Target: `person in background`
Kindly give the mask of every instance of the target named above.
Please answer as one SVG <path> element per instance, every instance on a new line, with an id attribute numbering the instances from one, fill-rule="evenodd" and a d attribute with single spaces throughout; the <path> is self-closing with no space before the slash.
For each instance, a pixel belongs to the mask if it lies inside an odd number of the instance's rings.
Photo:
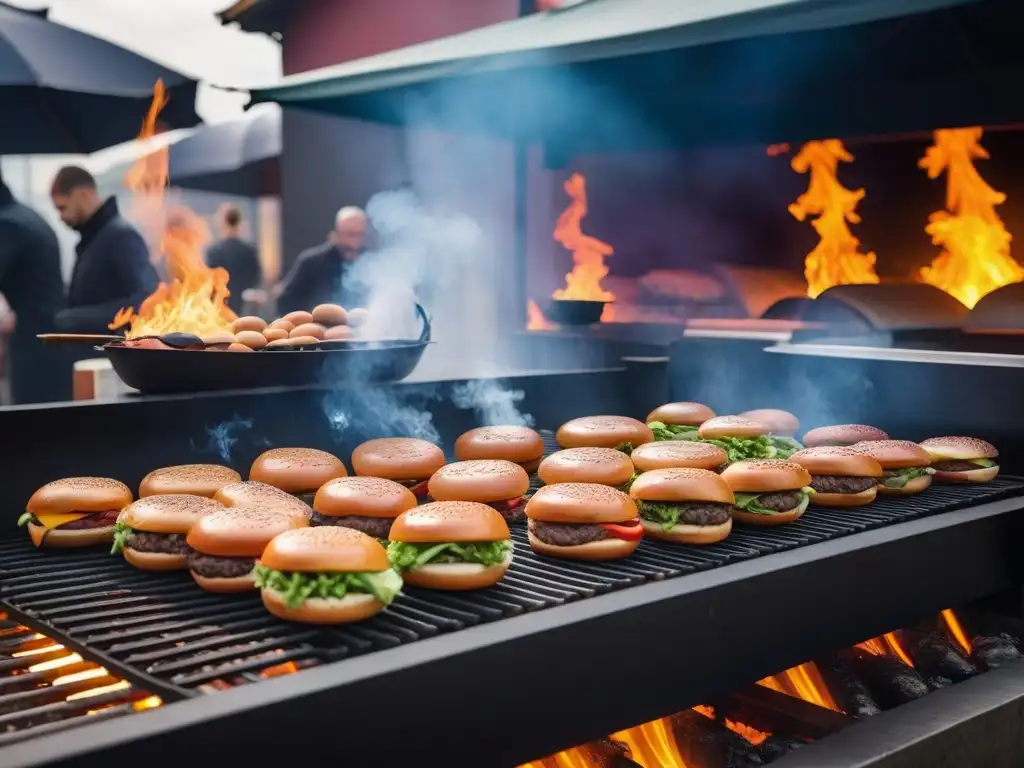
<path id="1" fill-rule="evenodd" d="M 284 279 L 276 288 L 277 312 L 282 315 L 295 310 L 310 310 L 320 303 L 337 302 L 348 308 L 365 305 L 365 292 L 350 278 L 352 266 L 365 250 L 368 224 L 366 214 L 359 207 L 347 206 L 337 212 L 334 227 L 325 243 L 302 252 Z"/>
<path id="2" fill-rule="evenodd" d="M 8 340 L 6 361 L 11 377 L 11 399 L 16 404 L 35 403 L 71 399 L 71 362 L 58 345 L 44 346 L 35 335 L 55 331 L 55 315 L 64 307 L 65 301 L 58 240 L 53 230 L 37 212 L 18 202 L 0 177 L 0 289 L 10 309 L 0 321 L 0 334 Z"/>
<path id="3" fill-rule="evenodd" d="M 241 238 L 243 221 L 242 211 L 236 206 L 231 204 L 223 204 L 217 213 L 216 219 L 221 239 L 208 248 L 206 257 L 208 266 L 224 268 L 230 275 L 229 289 L 231 294 L 228 300 L 229 307 L 237 314 L 242 315 L 245 302 L 243 298 L 243 292 L 258 287 L 262 281 L 261 269 L 257 251 L 254 245 Z"/>
<path id="4" fill-rule="evenodd" d="M 58 330 L 69 333 L 109 333 L 108 325 L 120 308 L 131 306 L 137 309 L 143 300 L 156 289 L 159 281 L 157 273 L 149 258 L 149 250 L 143 237 L 134 226 L 120 215 L 115 197 L 102 200 L 98 192 L 95 180 L 87 170 L 75 166 L 65 166 L 57 174 L 51 187 L 51 198 L 63 222 L 80 233 L 76 259 L 67 296 L 67 307 L 56 316 Z"/>

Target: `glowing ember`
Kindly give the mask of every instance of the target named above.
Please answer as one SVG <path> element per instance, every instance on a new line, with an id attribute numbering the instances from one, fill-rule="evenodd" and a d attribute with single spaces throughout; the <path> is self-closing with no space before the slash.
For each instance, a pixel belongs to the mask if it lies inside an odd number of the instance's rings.
<path id="1" fill-rule="evenodd" d="M 544 316 L 537 304 L 533 301 L 529 300 L 527 306 L 527 330 L 551 330 L 556 328 L 557 326 L 547 320 Z"/>
<path id="2" fill-rule="evenodd" d="M 603 289 L 600 283 L 609 271 L 604 262 L 605 257 L 613 255 L 615 250 L 611 245 L 584 234 L 581 229 L 581 223 L 587 212 L 586 181 L 581 174 L 575 173 L 564 183 L 564 189 L 573 200 L 559 218 L 553 234 L 555 240 L 572 252 L 574 265 L 572 271 L 566 275 L 566 288 L 554 291 L 554 299 L 613 302 L 616 295 Z M 607 304 L 602 314 L 601 322 L 609 322 L 614 316 L 611 304 Z"/>
<path id="3" fill-rule="evenodd" d="M 730 730 L 739 735 L 756 746 L 766 740 L 770 734 L 765 732 L 759 731 L 750 726 L 727 719 L 723 718 L 721 722 Z M 691 708 L 696 712 L 710 719 L 716 719 L 716 714 L 714 708 L 708 706 L 700 705 Z"/>
<path id="4" fill-rule="evenodd" d="M 972 646 L 965 631 L 952 610 L 946 609 L 941 612 L 942 618 L 946 624 L 951 634 L 959 646 L 969 655 L 972 651 Z"/>
<path id="5" fill-rule="evenodd" d="M 945 171 L 947 175 L 946 210 L 933 213 L 925 230 L 931 237 L 933 243 L 943 249 L 930 265 L 919 270 L 923 281 L 948 292 L 968 307 L 973 307 L 985 295 L 1002 286 L 1024 280 L 1024 269 L 1010 255 L 1011 236 L 994 208 L 1006 201 L 1006 195 L 997 191 L 987 184 L 974 166 L 974 159 L 988 159 L 990 154 L 979 144 L 984 131 L 979 127 L 935 130 L 934 143 L 919 162 L 919 166 L 927 171 L 929 178 L 934 179 Z"/>
<path id="6" fill-rule="evenodd" d="M 132 307 L 120 309 L 109 326 L 112 331 L 128 325 L 127 338 L 178 332 L 185 332 L 203 336 L 227 329 L 236 316 L 227 305 L 229 274 L 222 268 L 211 269 L 205 265 L 203 252 L 212 237 L 203 219 L 185 206 L 167 207 L 166 190 L 168 179 L 168 148 L 164 147 L 136 162 L 126 176 L 125 185 L 134 193 L 133 218 L 158 228 L 160 253 L 164 260 L 169 283 L 163 283 L 142 303 L 137 314 Z M 159 112 L 168 102 L 163 82 L 157 81 L 153 102 L 139 135 L 140 140 L 156 134 Z"/>
<path id="7" fill-rule="evenodd" d="M 686 763 L 679 754 L 668 721 L 663 718 L 613 734 L 610 738 L 626 745 L 630 753 L 630 759 L 646 768 L 687 768 Z"/>
<path id="8" fill-rule="evenodd" d="M 758 684 L 774 690 L 837 712 L 842 711 L 834 700 L 825 683 L 820 671 L 813 662 L 807 662 L 784 672 L 761 680 Z"/>
<path id="9" fill-rule="evenodd" d="M 808 296 L 814 298 L 828 288 L 836 285 L 849 284 L 880 283 L 874 267 L 876 258 L 874 253 L 863 254 L 859 252 L 860 241 L 851 233 L 848 224 L 861 221 L 855 209 L 865 194 L 864 189 L 852 190 L 844 188 L 837 180 L 838 161 L 851 162 L 854 158 L 837 139 L 807 142 L 791 161 L 791 166 L 797 173 L 810 173 L 808 190 L 789 206 L 789 212 L 800 221 L 811 215 L 818 216 L 812 223 L 820 238 L 819 244 L 807 256 L 805 262 L 805 275 L 808 285 Z"/>

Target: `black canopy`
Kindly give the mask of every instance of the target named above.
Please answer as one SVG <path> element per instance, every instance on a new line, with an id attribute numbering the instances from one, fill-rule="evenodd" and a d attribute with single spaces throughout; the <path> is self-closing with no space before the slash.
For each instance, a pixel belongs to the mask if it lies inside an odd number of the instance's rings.
<path id="1" fill-rule="evenodd" d="M 728 141 L 789 141 L 809 138 L 929 130 L 936 127 L 1024 120 L 1024 102 L 1017 95 L 1024 69 L 1024 48 L 1018 43 L 1024 5 L 1018 0 L 587 0 L 564 10 L 543 13 L 285 79 L 277 85 L 252 91 L 253 99 L 365 119 L 544 141 L 566 150 L 628 148 Z"/>

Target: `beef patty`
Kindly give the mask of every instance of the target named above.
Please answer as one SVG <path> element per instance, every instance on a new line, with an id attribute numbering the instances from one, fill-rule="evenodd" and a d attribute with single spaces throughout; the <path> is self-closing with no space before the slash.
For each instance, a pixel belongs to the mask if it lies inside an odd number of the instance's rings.
<path id="1" fill-rule="evenodd" d="M 225 557 L 209 556 L 193 551 L 188 555 L 188 568 L 200 576 L 208 578 L 234 578 L 248 575 L 254 567 L 256 561 L 251 558 Z"/>
<path id="2" fill-rule="evenodd" d="M 811 486 L 814 490 L 822 493 L 855 494 L 865 491 L 879 484 L 881 478 L 842 476 L 813 476 Z"/>
<path id="3" fill-rule="evenodd" d="M 598 524 L 589 524 L 550 523 L 531 520 L 529 524 L 529 529 L 541 542 L 554 546 L 577 546 L 609 538 L 609 533 Z"/>
<path id="4" fill-rule="evenodd" d="M 662 503 L 673 506 L 680 510 L 680 515 L 677 524 L 684 525 L 702 526 L 721 525 L 728 521 L 732 515 L 732 505 L 722 503 L 704 502 L 693 502 L 674 504 L 667 502 Z M 640 516 L 653 522 L 662 522 L 657 516 L 645 513 L 646 503 L 660 503 L 658 502 L 640 502 L 638 505 L 640 509 Z"/>
<path id="5" fill-rule="evenodd" d="M 311 526 L 333 526 L 353 529 L 379 539 L 387 539 L 393 520 L 389 518 L 384 518 L 357 516 L 328 516 L 314 511 L 311 517 Z"/>
<path id="6" fill-rule="evenodd" d="M 133 530 L 125 546 L 140 552 L 180 555 L 189 554 L 191 549 L 186 542 L 186 534 L 163 534 Z"/>
<path id="7" fill-rule="evenodd" d="M 83 518 L 60 525 L 59 528 L 65 530 L 79 530 L 105 527 L 115 525 L 119 514 L 119 510 L 111 510 L 102 512 L 90 514 Z"/>
<path id="8" fill-rule="evenodd" d="M 525 504 L 520 499 L 510 500 L 517 504 L 510 508 L 509 501 L 492 502 L 487 504 L 500 513 L 506 522 L 513 522 L 521 520 L 525 517 Z"/>
<path id="9" fill-rule="evenodd" d="M 296 498 L 303 502 L 312 507 L 315 498 L 316 490 L 308 492 L 295 493 L 291 494 Z"/>
<path id="10" fill-rule="evenodd" d="M 955 472 L 964 472 L 982 469 L 984 468 L 969 461 L 955 460 L 943 461 L 933 462 L 931 466 L 935 469 L 940 471 Z"/>
<path id="11" fill-rule="evenodd" d="M 773 511 L 780 512 L 792 510 L 801 504 L 803 500 L 801 492 L 796 491 L 780 492 L 762 494 L 758 496 L 757 503 L 762 507 Z"/>

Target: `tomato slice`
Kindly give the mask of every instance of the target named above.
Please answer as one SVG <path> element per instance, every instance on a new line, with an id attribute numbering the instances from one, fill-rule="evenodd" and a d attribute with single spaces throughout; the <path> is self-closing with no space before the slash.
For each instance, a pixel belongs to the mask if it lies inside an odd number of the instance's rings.
<path id="1" fill-rule="evenodd" d="M 644 531 L 639 518 L 621 523 L 601 523 L 600 526 L 605 530 L 609 532 L 613 537 L 628 541 L 636 541 L 642 539 Z"/>
<path id="2" fill-rule="evenodd" d="M 410 488 L 409 489 L 417 498 L 422 499 L 427 497 L 428 491 L 428 482 L 430 481 L 425 480 L 406 487 Z"/>

